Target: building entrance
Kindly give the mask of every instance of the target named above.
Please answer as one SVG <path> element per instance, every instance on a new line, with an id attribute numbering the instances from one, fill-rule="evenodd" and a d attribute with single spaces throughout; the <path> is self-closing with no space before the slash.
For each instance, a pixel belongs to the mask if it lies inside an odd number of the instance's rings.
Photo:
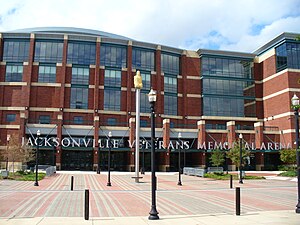
<path id="1" fill-rule="evenodd" d="M 62 153 L 62 170 L 74 170 L 91 171 L 93 168 L 93 152 L 92 150 L 88 151 L 87 150 L 81 151 L 75 151 L 67 150 L 63 150 Z"/>

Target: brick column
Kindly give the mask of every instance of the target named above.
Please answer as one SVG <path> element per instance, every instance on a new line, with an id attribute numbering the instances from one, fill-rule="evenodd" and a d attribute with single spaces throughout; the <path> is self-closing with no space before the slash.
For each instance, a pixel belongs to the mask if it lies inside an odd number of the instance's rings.
<path id="1" fill-rule="evenodd" d="M 263 142 L 263 122 L 256 122 L 258 123 L 254 123 L 255 135 L 255 146 L 258 150 Z M 256 165 L 256 170 L 262 170 L 262 169 L 264 166 L 264 153 L 260 152 L 256 152 L 258 153 L 255 153 Z"/>
<path id="2" fill-rule="evenodd" d="M 231 121 L 227 122 L 227 124 L 228 144 L 229 148 L 231 148 L 236 140 L 235 123 L 235 121 Z M 231 160 L 229 160 L 228 166 L 228 170 L 234 171 L 236 168 L 235 169 L 235 165 L 232 164 Z"/>
<path id="3" fill-rule="evenodd" d="M 163 122 L 163 143 L 164 147 L 166 150 L 163 157 L 164 159 L 164 165 L 160 165 L 162 166 L 161 170 L 164 171 L 169 171 L 170 167 L 170 149 L 168 149 L 168 148 L 170 141 L 170 119 L 164 119 Z"/>
<path id="4" fill-rule="evenodd" d="M 63 116 L 64 115 L 61 114 L 57 115 L 57 137 L 59 141 L 59 143 L 61 143 L 62 137 L 62 126 Z M 56 161 L 56 166 L 58 169 L 59 171 L 61 168 L 61 161 L 62 151 L 61 144 L 59 144 L 58 148 L 57 146 Z"/>
<path id="5" fill-rule="evenodd" d="M 201 120 L 197 122 L 198 132 L 198 138 L 197 149 L 199 149 L 202 147 L 200 146 L 205 146 L 206 138 L 206 134 L 205 121 L 203 120 Z M 199 155 L 200 159 L 199 160 L 200 164 L 199 167 L 204 168 L 206 165 L 206 157 L 205 150 L 204 148 L 202 154 Z"/>
<path id="6" fill-rule="evenodd" d="M 128 157 L 129 157 L 128 171 L 133 172 L 135 168 L 134 169 L 135 163 L 135 154 L 134 156 L 135 148 L 135 142 L 134 144 L 135 138 L 135 129 L 136 125 L 135 122 L 135 118 L 130 118 L 129 121 L 129 128 L 130 126 L 129 133 L 129 142 L 131 146 L 130 152 Z"/>
<path id="7" fill-rule="evenodd" d="M 162 76 L 161 63 L 161 47 L 159 44 L 156 48 L 155 57 L 155 71 L 151 71 L 151 85 L 153 88 L 153 89 L 157 91 L 157 101 L 155 105 L 156 110 L 156 114 L 164 114 L 164 110 L 163 112 L 164 106 L 164 96 L 162 95 L 161 94 L 164 89 L 164 77 Z M 159 116 L 157 119 L 160 120 Z"/>
<path id="8" fill-rule="evenodd" d="M 127 83 L 126 84 L 127 90 L 126 107 L 126 112 L 131 112 L 136 110 L 132 110 L 136 107 L 132 106 L 132 94 L 131 89 L 133 88 L 133 84 L 134 76 L 132 73 L 132 41 L 128 41 L 127 54 L 127 74 L 126 79 Z"/>
<path id="9" fill-rule="evenodd" d="M 99 125 L 100 127 L 99 116 L 97 114 L 96 112 L 94 115 L 94 143 L 93 160 L 93 167 L 95 171 L 97 168 L 98 162 L 99 146 L 98 140 L 99 138 Z"/>

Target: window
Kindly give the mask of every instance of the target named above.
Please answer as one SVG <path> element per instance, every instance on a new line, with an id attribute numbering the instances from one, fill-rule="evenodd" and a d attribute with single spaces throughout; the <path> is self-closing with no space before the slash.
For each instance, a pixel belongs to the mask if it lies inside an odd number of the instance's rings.
<path id="1" fill-rule="evenodd" d="M 121 85 L 121 71 L 119 70 L 105 70 L 105 75 L 104 84 L 105 86 L 114 87 L 120 87 Z"/>
<path id="2" fill-rule="evenodd" d="M 62 62 L 63 46 L 63 42 L 53 41 L 52 42 L 48 41 L 36 41 L 35 46 L 35 50 L 34 61 L 37 62 L 53 63 L 57 63 Z"/>
<path id="3" fill-rule="evenodd" d="M 81 116 L 74 116 L 73 120 L 74 122 L 74 124 L 83 124 L 84 122 L 83 117 Z"/>
<path id="4" fill-rule="evenodd" d="M 73 67 L 72 70 L 72 78 L 71 83 L 74 84 L 85 85 L 89 85 L 89 68 L 77 67 Z"/>
<path id="5" fill-rule="evenodd" d="M 107 125 L 110 126 L 114 126 L 118 123 L 117 122 L 116 118 L 108 118 L 107 121 Z"/>
<path id="6" fill-rule="evenodd" d="M 55 83 L 56 81 L 56 66 L 54 65 L 40 65 L 39 67 L 38 82 L 51 83 Z"/>
<path id="7" fill-rule="evenodd" d="M 276 64 L 277 72 L 287 68 L 300 69 L 300 44 L 298 43 L 288 42 L 281 45 L 275 49 L 276 53 Z"/>
<path id="8" fill-rule="evenodd" d="M 3 61 L 8 62 L 26 62 L 28 61 L 29 53 L 29 44 L 30 44 L 29 40 L 11 39 L 4 39 L 3 56 Z"/>
<path id="9" fill-rule="evenodd" d="M 121 71 L 117 70 L 105 70 L 104 85 L 104 109 L 107 110 L 119 111 L 120 109 L 121 88 Z"/>
<path id="10" fill-rule="evenodd" d="M 147 127 L 148 125 L 148 121 L 146 120 L 140 120 L 140 127 Z"/>
<path id="11" fill-rule="evenodd" d="M 148 97 L 148 93 L 150 92 L 151 86 L 151 74 L 152 73 L 148 72 L 141 71 L 141 72 L 143 87 L 141 90 L 140 101 L 140 110 L 142 113 L 146 113 L 150 112 L 150 107 Z"/>
<path id="12" fill-rule="evenodd" d="M 154 59 L 154 50 L 143 49 L 139 48 L 133 48 L 132 53 L 132 64 L 133 68 L 143 70 L 149 71 L 153 71 L 155 70 Z"/>
<path id="13" fill-rule="evenodd" d="M 161 56 L 161 62 L 162 72 L 167 73 L 171 73 L 177 75 L 179 74 L 179 56 L 175 55 L 168 54 L 166 53 L 162 53 Z"/>
<path id="14" fill-rule="evenodd" d="M 14 122 L 16 119 L 16 114 L 7 114 L 6 117 L 6 122 Z"/>
<path id="15" fill-rule="evenodd" d="M 165 93 L 164 96 L 164 113 L 167 115 L 177 115 L 177 94 Z"/>
<path id="16" fill-rule="evenodd" d="M 96 56 L 96 45 L 95 43 L 77 42 L 69 42 L 68 45 L 67 59 L 67 63 L 73 64 L 88 65 L 93 65 L 95 64 Z"/>
<path id="17" fill-rule="evenodd" d="M 120 100 L 121 92 L 120 88 L 105 87 L 104 90 L 104 110 L 108 110 L 119 111 L 120 109 Z"/>
<path id="18" fill-rule="evenodd" d="M 127 67 L 127 63 L 126 46 L 122 46 L 112 45 L 102 44 L 100 48 L 100 65 L 105 66 L 112 67 L 125 68 Z"/>
<path id="19" fill-rule="evenodd" d="M 177 115 L 177 77 L 172 75 L 171 77 L 169 74 L 165 74 L 164 79 L 164 113 L 168 115 Z"/>
<path id="20" fill-rule="evenodd" d="M 49 115 L 40 115 L 39 118 L 39 123 L 42 124 L 50 124 L 50 120 L 51 122 L 50 117 Z"/>
<path id="21" fill-rule="evenodd" d="M 72 85 L 71 90 L 71 95 L 70 108 L 77 109 L 87 109 L 88 107 L 88 87 L 73 87 Z"/>
<path id="22" fill-rule="evenodd" d="M 7 64 L 6 67 L 5 81 L 8 82 L 20 82 L 22 81 L 23 71 L 23 65 L 15 64 Z"/>

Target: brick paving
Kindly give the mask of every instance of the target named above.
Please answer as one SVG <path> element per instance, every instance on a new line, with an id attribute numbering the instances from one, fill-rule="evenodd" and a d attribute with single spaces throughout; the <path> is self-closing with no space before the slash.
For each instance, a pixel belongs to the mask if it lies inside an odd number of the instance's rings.
<path id="1" fill-rule="evenodd" d="M 98 174 L 94 173 L 58 173 L 39 182 L 40 186 L 36 187 L 32 185 L 35 182 L 20 181 L 0 180 L 0 217 L 6 218 L 19 217 L 82 217 L 84 210 L 84 189 L 90 189 L 90 217 L 102 217 L 147 216 L 150 210 L 151 198 L 151 173 L 146 173 L 140 183 L 135 183 L 132 177 L 134 173 L 117 173 L 111 172 L 111 187 L 106 187 L 107 179 L 107 173 Z M 160 216 L 175 215 L 188 215 L 211 214 L 222 213 L 231 214 L 235 214 L 235 189 L 229 189 L 229 181 L 217 181 L 209 179 L 183 175 L 182 180 L 183 186 L 177 186 L 178 174 L 174 173 L 157 173 L 158 186 L 157 191 L 157 209 Z M 242 213 L 246 213 L 260 211 L 294 210 L 297 198 L 297 183 L 290 180 L 245 180 L 243 185 L 239 185 L 238 181 L 234 181 L 234 186 L 241 186 Z M 70 184 L 71 176 L 74 176 L 74 191 L 70 191 Z"/>

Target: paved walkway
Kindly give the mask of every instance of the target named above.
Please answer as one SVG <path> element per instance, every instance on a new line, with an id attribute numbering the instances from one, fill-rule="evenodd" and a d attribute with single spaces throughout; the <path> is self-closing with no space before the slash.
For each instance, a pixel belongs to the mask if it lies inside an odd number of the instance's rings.
<path id="1" fill-rule="evenodd" d="M 229 189 L 229 181 L 217 181 L 209 179 L 182 175 L 183 186 L 177 186 L 178 173 L 157 173 L 158 184 L 157 195 L 157 208 L 160 218 L 157 222 L 147 220 L 151 202 L 151 173 L 146 173 L 140 183 L 134 183 L 133 173 L 111 173 L 111 187 L 107 187 L 107 173 L 103 172 L 99 175 L 92 173 L 70 173 L 58 172 L 58 173 L 39 182 L 40 186 L 35 187 L 32 182 L 21 182 L 5 180 L 0 180 L 0 224 L 73 224 L 162 224 L 215 224 L 219 223 L 226 224 L 269 224 L 300 224 L 300 215 L 294 212 L 297 199 L 297 183 L 289 179 L 285 180 L 270 179 L 264 180 L 245 180 L 241 186 L 236 180 L 233 185 L 241 187 L 241 216 L 235 216 L 235 189 Z M 84 213 L 84 189 L 90 189 L 90 220 L 85 221 L 83 217 Z M 74 191 L 70 190 L 71 176 L 74 176 Z"/>

